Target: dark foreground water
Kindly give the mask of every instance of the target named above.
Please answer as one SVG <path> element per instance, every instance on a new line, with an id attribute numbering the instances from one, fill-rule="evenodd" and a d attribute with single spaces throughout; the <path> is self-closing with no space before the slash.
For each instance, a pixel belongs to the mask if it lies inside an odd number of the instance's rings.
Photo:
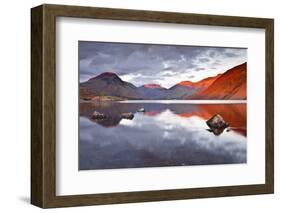
<path id="1" fill-rule="evenodd" d="M 79 153 L 79 170 L 127 168 L 200 165 L 246 163 L 246 155 L 247 151 L 246 138 L 246 104 L 172 104 L 150 103 L 116 103 L 104 102 L 99 104 L 89 103 L 80 103 L 80 130 Z M 215 114 L 220 114 L 225 120 L 232 127 L 230 131 L 225 131 L 218 136 L 209 131 L 205 121 Z M 108 119 L 98 120 L 90 119 L 94 110 L 108 115 Z M 131 120 L 127 119 L 121 119 L 120 114 L 129 112 L 133 112 L 135 117 Z M 145 108 L 145 113 L 136 111 L 141 108 Z"/>

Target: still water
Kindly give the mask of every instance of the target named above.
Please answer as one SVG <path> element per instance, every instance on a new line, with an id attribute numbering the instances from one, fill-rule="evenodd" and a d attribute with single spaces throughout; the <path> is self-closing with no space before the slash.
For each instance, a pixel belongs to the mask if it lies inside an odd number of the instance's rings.
<path id="1" fill-rule="evenodd" d="M 207 165 L 218 164 L 231 164 L 246 163 L 247 146 L 246 141 L 247 130 L 246 126 L 246 103 L 218 104 L 200 104 L 178 103 L 139 103 L 98 102 L 100 103 L 80 103 L 80 130 L 79 153 L 79 170 L 107 169 L 128 168 L 174 166 Z M 219 135 L 214 135 L 208 128 L 206 121 L 215 114 L 220 114 L 223 118 L 231 127 L 229 131 L 225 130 Z M 94 111 L 105 114 L 107 119 L 92 119 L 92 115 Z M 121 119 L 121 113 L 134 113 L 133 119 Z M 141 108 L 145 109 L 145 112 L 136 112 Z"/>

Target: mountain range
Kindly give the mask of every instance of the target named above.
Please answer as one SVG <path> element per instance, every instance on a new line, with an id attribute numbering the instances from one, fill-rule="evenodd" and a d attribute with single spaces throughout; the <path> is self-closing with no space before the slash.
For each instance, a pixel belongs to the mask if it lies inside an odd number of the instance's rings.
<path id="1" fill-rule="evenodd" d="M 221 74 L 212 77 L 208 77 L 202 80 L 196 82 L 186 81 L 182 81 L 167 89 L 158 84 L 147 84 L 137 87 L 131 83 L 122 80 L 117 74 L 110 72 L 105 72 L 95 77 L 91 78 L 87 81 L 80 84 L 80 99 L 89 100 L 102 99 L 106 98 L 112 100 L 124 100 L 128 99 L 133 100 L 137 99 L 156 100 L 174 99 L 183 100 L 193 99 L 202 100 L 212 100 L 216 99 L 225 100 L 246 100 L 246 81 L 247 63 L 243 63 L 228 70 Z"/>

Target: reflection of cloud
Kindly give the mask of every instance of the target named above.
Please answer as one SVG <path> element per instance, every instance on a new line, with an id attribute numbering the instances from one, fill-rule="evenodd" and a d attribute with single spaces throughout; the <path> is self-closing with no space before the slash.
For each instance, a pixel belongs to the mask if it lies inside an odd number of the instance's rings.
<path id="1" fill-rule="evenodd" d="M 215 75 L 241 63 L 247 61 L 246 49 L 242 48 L 227 48 L 205 47 L 166 45 L 138 44 L 99 42 L 89 42 L 79 41 L 79 51 L 80 81 L 84 81 L 103 72 L 108 71 L 116 72 L 123 80 L 130 80 L 134 85 L 139 86 L 148 83 L 160 83 L 165 87 L 169 87 L 183 80 L 190 80 L 189 76 L 196 75 L 192 80 L 196 81 L 206 77 Z"/>
<path id="2" fill-rule="evenodd" d="M 176 115 L 167 110 L 153 117 L 143 115 L 138 112 L 133 120 L 122 120 L 120 125 L 113 128 L 106 128 L 91 122 L 85 118 L 80 118 L 80 165 L 81 169 L 106 168 L 141 167 L 151 166 L 184 165 L 219 164 L 234 163 L 246 163 L 246 138 L 233 132 L 225 132 L 219 136 L 216 136 L 206 130 L 206 126 L 205 121 L 196 116 L 188 118 L 183 118 Z"/>
<path id="3" fill-rule="evenodd" d="M 144 125 L 140 122 L 134 122 L 133 120 L 123 119 L 122 119 L 119 124 L 120 125 L 131 127 L 136 127 L 140 128 Z M 137 116 L 138 118 L 138 114 L 135 114 L 134 117 L 135 120 Z"/>
<path id="4" fill-rule="evenodd" d="M 160 116 L 155 117 L 156 123 L 157 123 L 162 126 L 163 122 L 166 125 L 180 126 L 189 130 L 195 128 L 206 128 L 206 124 L 205 124 L 204 120 L 203 120 L 196 116 L 193 116 L 187 119 L 185 118 L 178 118 L 178 116 L 177 116 L 169 110 L 167 109 L 159 115 Z"/>

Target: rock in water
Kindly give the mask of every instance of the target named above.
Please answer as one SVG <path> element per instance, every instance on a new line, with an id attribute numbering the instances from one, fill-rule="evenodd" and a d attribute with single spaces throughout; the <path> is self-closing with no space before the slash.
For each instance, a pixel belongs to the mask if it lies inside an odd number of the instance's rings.
<path id="1" fill-rule="evenodd" d="M 225 128 L 229 127 L 228 123 L 225 122 L 221 115 L 217 114 L 216 114 L 208 120 L 206 122 L 210 129 L 215 135 L 219 135 L 223 132 Z"/>
<path id="2" fill-rule="evenodd" d="M 108 117 L 102 113 L 95 111 L 94 111 L 91 117 L 92 119 L 97 120 L 105 119 Z"/>
<path id="3" fill-rule="evenodd" d="M 136 111 L 138 112 L 145 112 L 145 109 L 143 108 L 141 108 Z"/>
<path id="4" fill-rule="evenodd" d="M 134 114 L 131 112 L 127 113 L 123 113 L 121 114 L 121 118 L 132 120 L 134 118 Z"/>

